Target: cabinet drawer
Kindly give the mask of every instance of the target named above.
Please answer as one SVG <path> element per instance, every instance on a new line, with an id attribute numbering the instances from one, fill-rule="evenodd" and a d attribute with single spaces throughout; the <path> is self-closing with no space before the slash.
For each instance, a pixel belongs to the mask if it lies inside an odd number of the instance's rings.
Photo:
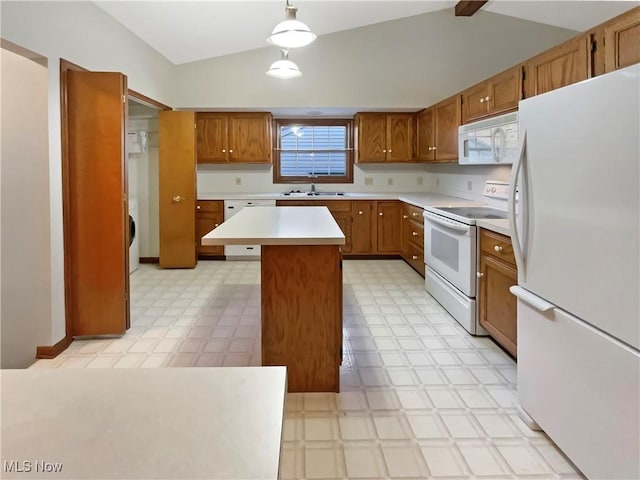
<path id="1" fill-rule="evenodd" d="M 513 249 L 510 238 L 500 234 L 484 229 L 480 229 L 480 249 L 483 254 L 487 254 L 500 259 L 514 266 L 516 265 Z"/>
<path id="2" fill-rule="evenodd" d="M 424 225 L 423 209 L 412 205 L 407 203 L 403 203 L 403 218 L 408 218 L 413 220 L 417 222 L 421 225 Z"/>
<path id="3" fill-rule="evenodd" d="M 423 247 L 418 246 L 413 243 L 409 243 L 406 254 L 405 259 L 408 263 L 424 277 L 425 273 L 424 255 L 424 251 Z"/>
<path id="4" fill-rule="evenodd" d="M 199 212 L 218 213 L 222 213 L 224 209 L 223 205 L 223 201 L 217 200 L 198 200 L 196 203 L 196 211 Z"/>
<path id="5" fill-rule="evenodd" d="M 403 232 L 409 243 L 413 243 L 417 246 L 424 246 L 424 229 L 423 225 L 415 221 L 411 220 L 407 220 L 404 224 L 405 231 Z"/>

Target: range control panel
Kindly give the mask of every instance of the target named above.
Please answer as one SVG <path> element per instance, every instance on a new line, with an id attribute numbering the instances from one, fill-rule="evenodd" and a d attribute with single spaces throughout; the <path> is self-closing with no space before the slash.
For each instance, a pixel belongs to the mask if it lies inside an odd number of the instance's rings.
<path id="1" fill-rule="evenodd" d="M 505 182 L 491 181 L 486 181 L 483 193 L 485 197 L 493 198 L 503 200 L 507 200 L 509 193 L 509 183 Z"/>

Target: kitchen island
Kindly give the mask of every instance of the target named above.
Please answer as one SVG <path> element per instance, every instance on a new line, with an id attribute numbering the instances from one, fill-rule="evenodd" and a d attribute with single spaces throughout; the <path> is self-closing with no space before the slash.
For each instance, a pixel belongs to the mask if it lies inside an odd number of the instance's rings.
<path id="1" fill-rule="evenodd" d="M 4 370 L 0 372 L 2 403 L 1 449 L 3 464 L 2 478 L 101 479 L 273 479 L 278 479 L 287 373 L 283 367 L 203 368 L 205 367 L 166 369 L 48 369 Z"/>
<path id="2" fill-rule="evenodd" d="M 339 371 L 342 355 L 342 263 L 340 246 L 345 244 L 345 236 L 326 207 L 253 207 L 244 209 L 203 237 L 202 245 L 261 244 L 261 287 L 262 365 L 286 365 L 289 392 L 339 392 Z"/>

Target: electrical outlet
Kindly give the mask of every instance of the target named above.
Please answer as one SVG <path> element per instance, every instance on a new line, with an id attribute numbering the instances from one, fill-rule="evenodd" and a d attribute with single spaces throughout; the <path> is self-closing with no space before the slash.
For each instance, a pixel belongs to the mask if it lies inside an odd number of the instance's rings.
<path id="1" fill-rule="evenodd" d="M 242 181 L 241 182 L 241 177 L 236 177 L 235 180 L 235 185 L 241 185 Z"/>
<path id="2" fill-rule="evenodd" d="M 374 180 L 373 177 L 365 177 L 364 180 L 364 184 L 367 185 L 372 185 L 374 184 Z"/>
<path id="3" fill-rule="evenodd" d="M 436 177 L 436 186 L 439 186 L 440 185 L 440 181 L 439 177 Z"/>
<path id="4" fill-rule="evenodd" d="M 416 179 L 416 184 L 419 185 L 423 185 L 423 177 L 421 176 L 417 176 Z"/>
<path id="5" fill-rule="evenodd" d="M 387 185 L 392 186 L 394 182 L 393 183 L 393 179 L 392 177 L 388 177 L 387 181 Z"/>
<path id="6" fill-rule="evenodd" d="M 470 179 L 467 183 L 467 187 L 468 191 L 472 191 L 472 186 L 473 188 L 472 182 Z"/>

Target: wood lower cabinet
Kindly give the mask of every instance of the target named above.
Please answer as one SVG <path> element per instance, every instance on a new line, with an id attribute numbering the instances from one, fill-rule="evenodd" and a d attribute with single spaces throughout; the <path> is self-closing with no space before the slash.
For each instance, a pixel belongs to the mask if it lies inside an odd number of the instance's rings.
<path id="1" fill-rule="evenodd" d="M 356 161 L 360 163 L 372 163 L 409 162 L 414 161 L 414 137 L 415 121 L 413 113 L 367 113 L 356 113 L 355 123 Z"/>
<path id="2" fill-rule="evenodd" d="M 392 254 L 396 254 L 400 253 L 401 241 L 401 228 L 402 204 L 398 201 L 378 201 L 376 204 L 376 225 L 377 229 L 376 248 L 376 253 Z"/>
<path id="3" fill-rule="evenodd" d="M 517 358 L 517 302 L 515 296 L 510 293 L 509 288 L 517 283 L 517 270 L 510 238 L 485 229 L 479 229 L 479 275 L 477 300 L 479 320 L 480 325 L 487 330 L 492 337 L 510 353 Z"/>
<path id="4" fill-rule="evenodd" d="M 466 90 L 462 94 L 462 123 L 465 124 L 485 117 L 512 111 L 517 109 L 518 103 L 522 98 L 522 85 L 523 69 L 520 64 L 507 70 L 489 79 Z"/>
<path id="5" fill-rule="evenodd" d="M 354 201 L 352 204 L 352 245 L 351 254 L 371 254 L 373 249 L 372 236 L 372 219 L 373 205 L 371 201 Z"/>
<path id="6" fill-rule="evenodd" d="M 420 274 L 424 277 L 425 273 L 424 254 L 424 224 L 423 209 L 406 203 L 402 203 L 401 236 L 401 257 Z"/>
<path id="7" fill-rule="evenodd" d="M 218 112 L 198 112 L 196 119 L 196 146 L 198 163 L 270 163 L 272 156 L 272 117 L 270 113 L 264 112 L 232 113 Z"/>
<path id="8" fill-rule="evenodd" d="M 196 250 L 199 258 L 221 258 L 224 254 L 224 246 L 202 245 L 201 241 L 202 237 L 222 223 L 224 219 L 224 201 L 211 201 L 199 200 L 196 204 Z"/>
<path id="9" fill-rule="evenodd" d="M 591 65 L 592 35 L 585 34 L 569 40 L 530 59 L 525 64 L 525 97 L 530 97 L 563 87 L 589 78 L 592 72 Z"/>

